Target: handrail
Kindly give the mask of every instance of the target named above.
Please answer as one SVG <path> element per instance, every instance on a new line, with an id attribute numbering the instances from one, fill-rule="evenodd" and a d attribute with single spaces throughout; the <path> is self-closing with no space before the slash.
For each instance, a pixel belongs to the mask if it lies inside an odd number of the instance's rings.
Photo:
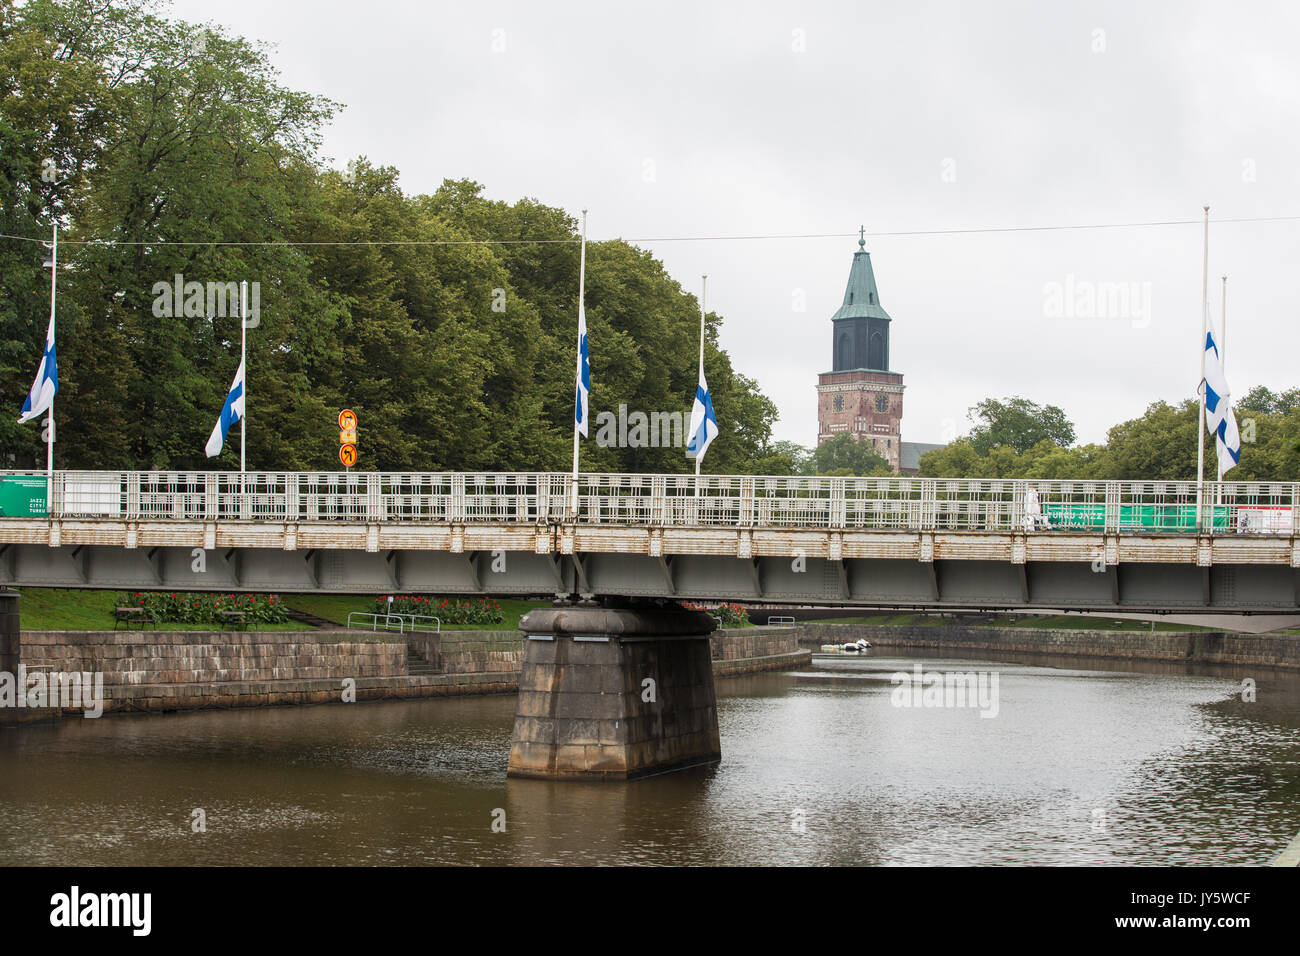
<path id="1" fill-rule="evenodd" d="M 405 621 L 409 622 L 411 632 L 417 632 L 420 628 L 416 621 L 432 621 L 436 624 L 431 631 L 435 633 L 440 632 L 440 618 L 432 616 L 393 612 L 390 616 L 400 617 Z M 429 633 L 426 625 L 424 632 Z"/>
<path id="2" fill-rule="evenodd" d="M 1198 516 L 1196 481 L 1130 481 L 690 475 L 589 473 L 575 477 L 562 473 L 437 473 L 153 472 L 58 471 L 53 474 L 53 507 L 44 511 L 45 472 L 4 471 L 0 482 L 18 480 L 33 486 L 33 513 L 2 518 L 217 522 L 231 521 L 326 522 L 361 524 L 495 523 L 543 528 L 556 523 L 602 526 L 777 528 L 826 531 L 997 532 L 1045 534 L 1055 532 L 1300 535 L 1300 482 L 1206 482 Z"/>
<path id="3" fill-rule="evenodd" d="M 353 618 L 371 618 L 371 631 L 378 631 L 380 619 L 384 622 L 385 630 L 392 630 L 391 622 L 396 621 L 399 633 L 405 633 L 405 624 L 402 615 L 392 614 L 376 614 L 368 612 L 349 612 L 346 627 L 350 629 L 362 629 L 353 623 Z"/>

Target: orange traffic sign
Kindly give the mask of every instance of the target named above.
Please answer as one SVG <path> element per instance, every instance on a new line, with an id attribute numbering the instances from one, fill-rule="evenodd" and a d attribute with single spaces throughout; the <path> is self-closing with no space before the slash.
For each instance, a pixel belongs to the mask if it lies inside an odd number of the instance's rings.
<path id="1" fill-rule="evenodd" d="M 356 428 L 354 427 L 350 429 L 340 431 L 340 443 L 345 444 L 356 442 L 357 436 Z"/>
<path id="2" fill-rule="evenodd" d="M 339 456 L 341 463 L 346 467 L 351 467 L 356 464 L 357 456 L 357 450 L 355 444 L 349 443 L 345 443 L 340 447 Z"/>
<path id="3" fill-rule="evenodd" d="M 338 424 L 341 431 L 351 431 L 355 430 L 357 423 L 357 416 L 351 409 L 344 409 L 339 413 Z"/>

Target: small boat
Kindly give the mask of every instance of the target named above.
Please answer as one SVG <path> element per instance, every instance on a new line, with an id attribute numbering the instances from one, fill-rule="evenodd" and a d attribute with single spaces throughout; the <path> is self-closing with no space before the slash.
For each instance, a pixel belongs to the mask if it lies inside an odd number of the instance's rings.
<path id="1" fill-rule="evenodd" d="M 871 643 L 860 637 L 856 642 L 843 644 L 841 650 L 844 652 L 854 653 L 866 651 L 872 648 Z"/>

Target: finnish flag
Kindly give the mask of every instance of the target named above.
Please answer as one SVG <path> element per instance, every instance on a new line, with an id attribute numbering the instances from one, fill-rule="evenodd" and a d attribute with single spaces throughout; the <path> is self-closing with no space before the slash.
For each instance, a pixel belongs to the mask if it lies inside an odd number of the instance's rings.
<path id="1" fill-rule="evenodd" d="M 588 335 L 584 309 L 580 301 L 579 307 L 578 350 L 576 377 L 575 414 L 575 423 L 577 431 L 584 437 L 588 436 L 589 412 L 589 395 L 591 383 L 588 346 Z"/>
<path id="2" fill-rule="evenodd" d="M 23 403 L 19 423 L 24 423 L 42 414 L 48 410 L 58 389 L 58 379 L 55 342 L 55 318 L 52 314 L 49 322 L 44 353 L 36 374 L 35 380 L 28 396 Z"/>
<path id="3" fill-rule="evenodd" d="M 243 419 L 245 411 L 244 364 L 242 360 L 237 371 L 219 417 L 205 448 L 207 458 L 215 457 L 221 453 L 227 433 L 231 425 Z"/>
<path id="4" fill-rule="evenodd" d="M 697 391 L 692 409 L 689 431 L 690 435 L 686 448 L 688 454 L 701 461 L 709 445 L 718 434 L 719 430 L 715 413 L 712 404 L 701 359 Z"/>
<path id="5" fill-rule="evenodd" d="M 1219 351 L 1213 337 L 1213 332 L 1208 331 L 1205 344 L 1205 378 L 1202 384 L 1204 389 L 1206 426 L 1215 436 L 1216 449 L 1218 461 L 1218 476 L 1221 481 L 1228 470 L 1239 464 L 1241 452 L 1241 442 L 1234 415 L 1229 404 L 1230 392 L 1224 373 Z"/>

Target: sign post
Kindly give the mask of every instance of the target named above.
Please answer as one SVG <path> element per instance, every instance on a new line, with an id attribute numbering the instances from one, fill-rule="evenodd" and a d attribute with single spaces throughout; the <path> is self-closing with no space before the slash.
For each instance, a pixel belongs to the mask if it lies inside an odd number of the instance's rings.
<path id="1" fill-rule="evenodd" d="M 351 409 L 344 409 L 339 413 L 338 422 L 340 433 L 340 441 L 339 458 L 345 469 L 349 469 L 356 464 L 358 452 L 356 447 L 357 431 L 357 416 Z"/>

